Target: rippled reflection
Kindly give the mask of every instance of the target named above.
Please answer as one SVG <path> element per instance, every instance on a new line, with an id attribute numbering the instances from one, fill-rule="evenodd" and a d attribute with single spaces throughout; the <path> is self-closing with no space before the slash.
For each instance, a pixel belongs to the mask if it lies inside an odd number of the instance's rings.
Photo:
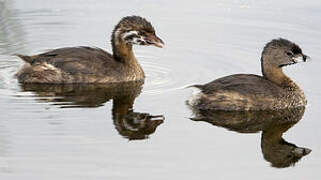
<path id="1" fill-rule="evenodd" d="M 154 133 L 156 129 L 159 125 L 163 123 L 164 116 L 160 115 L 153 116 L 153 115 L 146 113 L 134 112 L 133 107 L 135 96 L 128 95 L 130 96 L 118 96 L 113 99 L 113 107 L 112 114 L 115 126 L 118 132 L 123 136 L 131 140 L 145 139 L 148 138 L 148 135 Z"/>
<path id="2" fill-rule="evenodd" d="M 191 119 L 195 121 L 204 121 L 210 123 L 215 126 L 223 127 L 229 130 L 241 133 L 254 133 L 262 131 L 261 140 L 261 146 L 264 159 L 270 162 L 273 167 L 282 168 L 292 166 L 304 156 L 309 154 L 312 151 L 308 148 L 298 147 L 294 144 L 288 142 L 282 138 L 283 133 L 284 133 L 300 121 L 306 108 L 302 107 L 299 108 L 275 111 L 217 111 L 201 110 L 191 107 L 190 107 L 195 115 Z"/>
<path id="3" fill-rule="evenodd" d="M 13 1 L 0 1 L 0 88 L 1 94 L 11 94 L 6 91 L 1 91 L 4 89 L 16 89 L 16 81 L 13 77 L 21 63 L 18 59 L 14 59 L 11 55 L 15 53 L 22 52 L 26 43 L 25 39 L 26 33 L 25 33 L 19 17 L 21 15 L 19 11 L 14 8 Z"/>
<path id="4" fill-rule="evenodd" d="M 133 107 L 135 99 L 141 93 L 143 82 L 128 82 L 130 83 L 102 84 L 71 84 L 61 85 L 39 84 L 22 84 L 21 86 L 24 91 L 34 92 L 38 98 L 39 101 L 49 102 L 62 108 L 72 108 L 97 107 L 101 106 L 106 102 L 113 99 L 112 117 L 115 127 L 120 135 L 131 140 L 144 139 L 148 138 L 149 135 L 155 132 L 156 128 L 164 122 L 164 115 L 158 115 L 154 116 L 150 114 L 146 113 L 134 112 Z"/>
<path id="5" fill-rule="evenodd" d="M 23 48 L 24 38 L 25 34 L 22 29 L 22 25 L 17 17 L 19 13 L 18 11 L 13 8 L 12 1 L 0 1 L 0 54 L 10 55 L 19 51 Z"/>

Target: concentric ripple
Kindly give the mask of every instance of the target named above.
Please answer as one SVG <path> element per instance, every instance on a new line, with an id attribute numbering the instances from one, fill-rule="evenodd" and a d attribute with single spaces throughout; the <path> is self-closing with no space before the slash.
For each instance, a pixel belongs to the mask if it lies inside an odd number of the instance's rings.
<path id="1" fill-rule="evenodd" d="M 148 60 L 141 58 L 139 58 L 144 60 L 140 60 L 141 63 L 146 75 L 145 84 L 142 93 L 146 95 L 155 95 L 168 92 L 173 91 L 180 89 L 183 89 L 192 80 L 197 78 L 197 74 L 196 76 L 186 76 L 185 72 L 188 72 L 188 69 L 181 69 L 180 66 L 181 66 L 178 62 L 174 62 L 169 65 L 169 64 L 162 63 L 162 60 L 156 60 L 158 59 L 149 57 Z"/>
<path id="2" fill-rule="evenodd" d="M 146 74 L 146 79 L 144 88 L 143 93 L 148 94 L 158 94 L 181 88 L 182 84 L 173 76 L 174 69 L 173 69 L 168 66 L 164 64 L 161 64 L 157 62 L 146 61 L 142 61 L 142 65 Z"/>

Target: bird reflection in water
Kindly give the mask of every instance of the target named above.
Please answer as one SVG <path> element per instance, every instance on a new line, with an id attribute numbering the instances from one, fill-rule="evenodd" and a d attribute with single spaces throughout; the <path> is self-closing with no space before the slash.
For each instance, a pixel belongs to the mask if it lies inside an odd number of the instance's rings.
<path id="1" fill-rule="evenodd" d="M 262 131 L 261 140 L 261 147 L 264 159 L 270 162 L 272 167 L 283 168 L 293 166 L 304 156 L 309 154 L 312 151 L 308 148 L 298 147 L 294 144 L 288 142 L 282 138 L 283 133 L 284 133 L 298 122 L 300 121 L 305 111 L 305 107 L 301 107 L 292 109 L 287 109 L 276 111 L 220 111 L 202 110 L 189 106 L 193 112 L 193 116 L 190 120 L 199 121 L 204 121 L 216 126 L 222 127 L 239 133 L 256 133 Z"/>
<path id="2" fill-rule="evenodd" d="M 48 84 L 22 84 L 21 86 L 23 91 L 30 91 L 34 93 L 38 96 L 40 101 L 50 102 L 62 108 L 96 107 L 103 106 L 106 101 L 113 100 L 112 117 L 115 127 L 120 135 L 131 140 L 147 139 L 151 133 L 152 135 L 158 126 L 164 122 L 164 115 L 156 115 L 156 116 L 146 113 L 134 112 L 133 105 L 136 97 L 138 97 L 142 89 L 143 81 L 135 81 L 137 82 L 132 82 L 108 84 L 62 84 L 58 85 Z"/>

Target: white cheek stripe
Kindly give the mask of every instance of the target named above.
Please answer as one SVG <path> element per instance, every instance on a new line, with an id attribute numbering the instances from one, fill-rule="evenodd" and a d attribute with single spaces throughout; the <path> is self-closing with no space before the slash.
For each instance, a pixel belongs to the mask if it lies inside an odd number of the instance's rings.
<path id="1" fill-rule="evenodd" d="M 124 41 L 126 37 L 133 35 L 138 35 L 138 32 L 136 31 L 128 31 L 130 32 L 123 33 L 122 38 Z"/>
<path id="2" fill-rule="evenodd" d="M 132 40 L 133 43 L 136 44 L 140 44 L 140 42 L 145 42 L 145 41 L 142 37 L 136 38 L 138 37 L 134 37 Z"/>

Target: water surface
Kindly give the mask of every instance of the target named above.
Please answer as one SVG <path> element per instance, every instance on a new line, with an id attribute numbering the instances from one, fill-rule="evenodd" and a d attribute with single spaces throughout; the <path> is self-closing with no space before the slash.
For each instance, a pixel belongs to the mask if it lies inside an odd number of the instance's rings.
<path id="1" fill-rule="evenodd" d="M 321 4 L 319 0 L 303 1 L 296 0 L 276 1 L 232 0 L 190 1 L 158 1 L 136 0 L 132 1 L 64 0 L 49 1 L 33 0 L 0 0 L 0 179 L 134 179 L 283 179 L 320 179 L 321 154 L 320 131 L 321 124 L 319 120 L 321 93 L 320 77 L 318 73 L 320 68 Z M 191 110 L 184 103 L 191 95 L 192 91 L 183 87 L 196 83 L 204 83 L 222 76 L 237 73 L 260 73 L 260 56 L 262 48 L 266 42 L 279 37 L 287 38 L 299 44 L 305 53 L 312 57 L 311 62 L 286 68 L 285 72 L 304 90 L 309 103 L 301 117 L 282 134 L 282 138 L 300 147 L 307 147 L 313 151 L 291 166 L 276 168 L 265 158 L 261 145 L 261 129 L 251 133 L 241 133 L 208 123 L 198 122 L 188 119 L 194 116 Z M 162 49 L 151 47 L 135 47 L 135 53 L 147 75 L 145 84 L 129 88 L 134 91 L 114 91 L 100 87 L 27 87 L 19 85 L 13 75 L 23 63 L 13 53 L 32 54 L 59 47 L 84 45 L 101 47 L 111 52 L 110 34 L 115 24 L 124 16 L 136 14 L 146 17 L 155 27 L 157 33 L 165 42 L 166 46 Z"/>

